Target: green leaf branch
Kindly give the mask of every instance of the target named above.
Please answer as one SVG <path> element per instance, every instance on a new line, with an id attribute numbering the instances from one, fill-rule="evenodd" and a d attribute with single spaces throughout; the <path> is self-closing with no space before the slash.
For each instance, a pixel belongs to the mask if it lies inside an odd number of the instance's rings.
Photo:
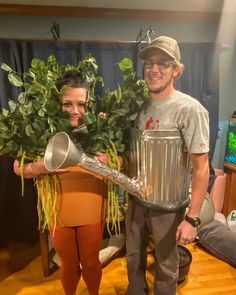
<path id="1" fill-rule="evenodd" d="M 133 124 L 136 118 L 148 96 L 148 90 L 145 81 L 138 78 L 135 72 L 133 64 L 131 60 L 125 57 L 118 65 L 122 73 L 124 82 L 123 85 L 118 85 L 114 92 L 107 91 L 103 97 L 89 104 L 88 109 L 84 116 L 84 121 L 89 131 L 89 140 L 88 151 L 91 152 L 102 151 L 106 152 L 111 146 L 111 140 L 119 154 L 127 151 L 128 147 L 128 138 L 127 134 L 130 128 Z"/>
<path id="2" fill-rule="evenodd" d="M 101 82 L 102 78 L 97 76 L 97 67 L 95 59 L 90 54 L 76 66 L 70 65 L 62 66 L 58 64 L 55 57 L 51 54 L 46 61 L 42 60 L 36 58 L 32 60 L 31 65 L 27 71 L 22 74 L 15 72 L 10 66 L 5 63 L 1 64 L 1 69 L 6 72 L 9 82 L 14 86 L 22 89 L 17 99 L 8 101 L 8 109 L 2 109 L 0 113 L 0 155 L 8 154 L 20 161 L 22 185 L 22 195 L 24 191 L 24 184 L 23 169 L 25 161 L 36 161 L 43 157 L 46 147 L 51 137 L 56 133 L 60 131 L 70 132 L 71 128 L 68 113 L 62 112 L 60 101 L 61 94 L 57 88 L 57 80 L 65 71 L 74 69 L 81 71 L 89 84 L 89 94 L 91 101 L 95 101 L 94 90 L 97 82 Z M 37 206 L 39 219 L 39 225 L 43 230 L 50 225 L 55 228 L 57 215 L 56 204 L 59 188 L 57 175 L 52 175 L 48 174 L 36 179 L 36 185 L 38 193 L 38 202 Z"/>
<path id="3" fill-rule="evenodd" d="M 73 69 L 80 70 L 86 78 L 90 86 L 89 91 L 93 100 L 94 98 L 94 88 L 97 82 L 103 80 L 96 75 L 97 67 L 95 59 L 90 54 L 76 66 L 69 65 L 63 66 L 58 64 L 55 57 L 51 54 L 46 61 L 36 58 L 32 60 L 30 68 L 23 74 L 16 73 L 10 66 L 5 63 L 1 64 L 1 69 L 7 73 L 8 80 L 13 86 L 22 87 L 23 91 L 19 95 L 17 101 L 11 100 L 8 101 L 8 109 L 3 109 L 0 113 L 0 155 L 7 154 L 15 158 L 20 159 L 24 152 L 25 159 L 29 161 L 36 160 L 43 156 L 48 142 L 53 135 L 60 131 L 64 131 L 69 132 L 71 128 L 68 114 L 62 111 L 60 101 L 60 93 L 57 87 L 57 80 L 63 72 Z"/>
<path id="4" fill-rule="evenodd" d="M 122 73 L 124 82 L 123 85 L 118 85 L 114 92 L 106 91 L 105 95 L 99 99 L 90 101 L 87 111 L 84 116 L 84 122 L 87 126 L 89 133 L 89 137 L 88 152 L 93 153 L 97 151 L 102 151 L 108 154 L 109 160 L 108 165 L 115 169 L 120 170 L 120 165 L 118 155 L 122 154 L 125 158 L 125 154 L 129 151 L 129 129 L 134 123 L 140 111 L 148 96 L 148 90 L 145 82 L 137 77 L 132 61 L 125 57 L 118 65 Z M 119 196 L 119 189 L 114 183 L 108 183 L 107 214 L 107 226 L 108 232 L 114 231 L 116 235 L 120 233 L 120 221 L 122 217 L 120 214 L 120 207 L 126 207 L 125 202 L 128 200 L 124 200 L 124 204 L 120 205 L 118 200 Z"/>

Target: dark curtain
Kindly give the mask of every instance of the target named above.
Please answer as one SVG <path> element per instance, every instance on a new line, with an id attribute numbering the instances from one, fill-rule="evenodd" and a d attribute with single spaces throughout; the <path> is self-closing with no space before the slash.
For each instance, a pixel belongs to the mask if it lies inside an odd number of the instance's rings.
<path id="1" fill-rule="evenodd" d="M 4 62 L 10 65 L 16 72 L 23 73 L 29 66 L 32 58 L 38 58 L 45 59 L 51 54 L 56 56 L 58 63 L 63 64 L 71 64 L 75 65 L 90 52 L 96 58 L 99 68 L 98 74 L 104 76 L 105 87 L 113 91 L 117 84 L 122 82 L 121 74 L 118 68 L 117 63 L 124 57 L 128 57 L 132 59 L 139 76 L 142 77 L 142 66 L 137 57 L 138 48 L 137 44 L 82 42 L 67 42 L 41 41 L 20 40 L 0 39 L 0 63 Z M 211 150 L 213 154 L 218 128 L 219 83 L 218 62 L 218 53 L 215 49 L 214 44 L 189 44 L 185 43 L 180 45 L 183 63 L 185 64 L 185 71 L 181 78 L 176 85 L 178 89 L 191 95 L 200 101 L 209 110 L 211 121 Z M 28 243 L 34 243 L 37 239 L 37 219 L 36 208 L 37 196 L 31 180 L 26 181 L 25 197 L 20 196 L 21 189 L 20 178 L 14 175 L 12 168 L 13 159 L 5 156 L 0 158 L 0 215 L 1 233 L 5 232 L 5 236 Z M 16 99 L 20 90 L 10 85 L 5 72 L 0 71 L 0 107 L 7 107 L 7 102 L 8 98 Z M 215 59 L 213 59 L 215 51 L 217 53 Z M 99 93 L 103 89 L 98 89 Z"/>
<path id="2" fill-rule="evenodd" d="M 210 160 L 212 159 L 215 147 L 218 131 L 219 103 L 219 49 L 217 45 L 213 44 L 204 43 L 202 44 L 181 44 L 180 48 L 182 56 L 182 60 L 185 67 L 184 73 L 178 83 L 177 87 L 182 91 L 190 95 L 199 100 L 204 107 L 209 111 L 210 123 Z"/>
<path id="3" fill-rule="evenodd" d="M 37 197 L 35 188 L 32 180 L 25 180 L 24 187 L 24 196 L 21 195 L 21 178 L 15 175 L 12 168 L 13 166 L 13 159 L 7 156 L 1 156 L 0 159 L 0 234 L 0 247 L 4 245 L 4 242 L 11 239 L 31 245 L 34 245 L 38 239 L 37 227 L 38 223 L 36 205 L 37 207 Z"/>

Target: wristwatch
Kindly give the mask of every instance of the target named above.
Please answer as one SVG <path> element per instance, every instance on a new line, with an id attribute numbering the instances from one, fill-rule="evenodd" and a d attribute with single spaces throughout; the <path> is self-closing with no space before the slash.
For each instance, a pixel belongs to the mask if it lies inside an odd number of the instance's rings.
<path id="1" fill-rule="evenodd" d="M 185 220 L 190 223 L 193 227 L 198 227 L 201 223 L 201 222 L 200 218 L 196 217 L 193 218 L 188 216 L 189 215 L 185 215 Z"/>

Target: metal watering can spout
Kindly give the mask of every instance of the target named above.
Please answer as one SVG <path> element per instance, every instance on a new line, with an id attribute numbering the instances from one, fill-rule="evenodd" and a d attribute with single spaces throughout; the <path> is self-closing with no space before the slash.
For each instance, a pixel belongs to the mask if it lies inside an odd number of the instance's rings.
<path id="1" fill-rule="evenodd" d="M 85 153 L 80 146 L 76 146 L 72 141 L 67 133 L 63 132 L 60 132 L 54 135 L 48 144 L 45 152 L 44 161 L 45 167 L 50 171 L 56 171 L 57 169 L 64 168 L 70 166 L 78 166 L 82 167 L 111 181 L 115 183 L 124 189 L 129 193 L 135 196 L 140 197 L 144 197 L 141 187 L 140 182 L 136 179 L 132 179 L 117 170 L 113 169 L 102 163 L 97 159 Z"/>

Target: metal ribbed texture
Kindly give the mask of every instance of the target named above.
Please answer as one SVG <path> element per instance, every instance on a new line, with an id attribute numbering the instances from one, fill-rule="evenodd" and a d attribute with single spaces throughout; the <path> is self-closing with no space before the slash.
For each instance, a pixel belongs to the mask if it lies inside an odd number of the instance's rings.
<path id="1" fill-rule="evenodd" d="M 186 206 L 188 202 L 188 191 L 190 176 L 190 165 L 189 154 L 184 151 L 184 143 L 180 131 L 145 131 L 135 129 L 131 129 L 131 142 L 130 165 L 130 169 L 131 177 L 137 178 L 141 182 L 141 186 L 145 197 L 135 197 L 136 199 L 144 204 L 167 210 L 174 210 Z"/>

